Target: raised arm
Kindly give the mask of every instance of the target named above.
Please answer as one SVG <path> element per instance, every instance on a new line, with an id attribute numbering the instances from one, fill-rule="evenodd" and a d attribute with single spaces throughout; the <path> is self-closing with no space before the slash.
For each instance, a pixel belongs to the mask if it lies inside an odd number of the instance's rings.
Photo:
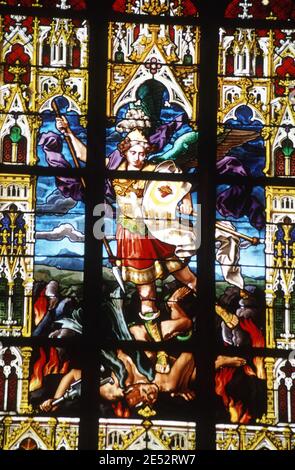
<path id="1" fill-rule="evenodd" d="M 63 117 L 57 117 L 56 120 L 56 128 L 63 134 L 69 136 L 71 140 L 75 150 L 77 158 L 82 161 L 86 163 L 87 151 L 86 147 L 84 144 L 80 139 L 78 139 L 71 129 L 68 121 L 65 116 L 61 116 Z"/>

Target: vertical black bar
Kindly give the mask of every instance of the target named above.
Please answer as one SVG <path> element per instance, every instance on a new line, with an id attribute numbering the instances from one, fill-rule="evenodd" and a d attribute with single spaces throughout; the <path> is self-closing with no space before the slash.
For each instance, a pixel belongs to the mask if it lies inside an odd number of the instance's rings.
<path id="1" fill-rule="evenodd" d="M 201 244 L 198 254 L 198 284 L 199 310 L 197 318 L 197 407 L 198 411 L 197 422 L 197 436 L 196 443 L 198 450 L 215 450 L 215 401 L 214 382 L 215 370 L 214 365 L 216 352 L 215 325 L 215 204 L 216 189 L 215 185 L 217 118 L 217 88 L 218 82 L 217 78 L 218 66 L 218 26 L 223 6 L 221 1 L 221 7 L 215 5 L 212 10 L 200 2 L 201 35 L 200 50 L 200 85 L 199 118 L 199 200 L 201 206 L 201 229 L 202 235 Z"/>
<path id="2" fill-rule="evenodd" d="M 89 18 L 90 37 L 89 50 L 89 88 L 88 129 L 88 149 L 86 201 L 86 225 L 85 254 L 84 309 L 85 319 L 83 331 L 83 349 L 82 353 L 83 365 L 83 373 L 81 405 L 81 415 L 79 439 L 79 450 L 97 450 L 98 434 L 99 372 L 98 358 L 99 346 L 103 337 L 103 331 L 99 328 L 100 320 L 100 307 L 102 291 L 101 247 L 99 241 L 94 238 L 93 231 L 94 222 L 93 211 L 95 206 L 103 201 L 104 185 L 105 151 L 104 143 L 105 139 L 106 80 L 107 62 L 107 36 L 108 28 L 106 16 L 104 9 L 104 2 L 97 3 L 90 1 L 89 6 L 90 13 Z"/>

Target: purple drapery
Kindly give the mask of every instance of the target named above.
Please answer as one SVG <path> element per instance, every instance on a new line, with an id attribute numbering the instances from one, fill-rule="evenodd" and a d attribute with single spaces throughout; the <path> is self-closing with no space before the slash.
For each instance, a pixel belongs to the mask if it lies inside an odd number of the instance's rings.
<path id="1" fill-rule="evenodd" d="M 53 167 L 64 168 L 71 168 L 70 162 L 67 162 L 62 153 L 62 149 L 63 141 L 60 135 L 53 132 L 48 132 L 46 133 L 42 133 L 38 144 L 42 147 L 43 151 L 44 151 L 46 160 L 49 166 Z M 57 187 L 65 198 L 70 198 L 70 197 L 76 201 L 84 201 L 84 194 L 83 187 L 79 178 L 75 178 L 58 176 L 56 178 L 56 183 Z"/>
<path id="2" fill-rule="evenodd" d="M 251 191 L 246 185 L 234 185 L 218 194 L 216 203 L 216 207 L 219 213 L 224 217 L 231 216 L 235 218 L 239 218 L 243 216 L 248 216 L 250 224 L 260 231 L 265 225 L 264 207 Z M 236 157 L 226 156 L 217 162 L 217 170 L 218 174 L 227 174 L 241 176 L 248 176 L 247 171 Z"/>

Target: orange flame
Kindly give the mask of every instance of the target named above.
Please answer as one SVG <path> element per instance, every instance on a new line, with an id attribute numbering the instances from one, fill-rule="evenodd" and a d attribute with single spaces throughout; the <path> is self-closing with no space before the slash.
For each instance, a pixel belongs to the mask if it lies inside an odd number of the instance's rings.
<path id="1" fill-rule="evenodd" d="M 241 328 L 248 332 L 250 334 L 253 347 L 265 347 L 265 341 L 261 331 L 256 326 L 251 319 L 241 319 L 240 324 Z M 252 360 L 256 368 L 256 373 L 249 373 L 249 370 L 246 370 L 246 366 L 244 369 L 247 375 L 257 375 L 258 378 L 262 379 L 266 379 L 266 373 L 264 365 L 264 360 L 260 357 L 256 357 Z"/>
<path id="2" fill-rule="evenodd" d="M 250 421 L 251 417 L 247 409 L 244 413 L 243 410 L 243 404 L 240 400 L 236 403 L 234 403 L 234 399 L 230 398 L 229 408 L 230 418 L 231 422 L 235 424 L 238 423 L 242 424 L 246 424 Z"/>
<path id="3" fill-rule="evenodd" d="M 229 398 L 225 390 L 226 385 L 229 383 L 232 378 L 235 371 L 235 368 L 225 367 L 227 368 L 223 368 L 216 372 L 215 379 L 215 388 L 216 394 L 222 397 L 224 405 L 227 407 L 229 402 Z"/>
<path id="4" fill-rule="evenodd" d="M 66 374 L 68 372 L 69 368 L 69 361 L 65 361 L 60 371 L 60 374 Z"/>
<path id="5" fill-rule="evenodd" d="M 241 401 L 239 401 L 235 404 L 232 398 L 230 398 L 229 407 L 230 419 L 231 423 L 238 423 L 242 414 L 243 405 Z"/>
<path id="6" fill-rule="evenodd" d="M 255 364 L 257 373 L 257 378 L 265 380 L 266 378 L 266 372 L 264 364 L 264 358 L 260 357 L 257 357 L 253 358 L 253 363 Z"/>
<path id="7" fill-rule="evenodd" d="M 226 386 L 231 380 L 235 372 L 235 368 L 226 367 L 216 372 L 215 381 L 215 390 L 217 395 L 221 396 L 224 404 L 226 408 L 228 408 L 231 423 L 241 423 L 246 424 L 251 420 L 251 416 L 248 412 L 248 410 L 244 411 L 243 408 L 243 403 L 239 400 L 236 404 L 231 396 L 229 396 L 226 391 Z M 255 374 L 251 367 L 246 365 L 244 369 L 247 375 L 255 375 Z"/>
<path id="8" fill-rule="evenodd" d="M 116 404 L 112 404 L 113 409 L 116 416 L 120 418 L 127 418 L 130 416 L 130 412 L 128 408 L 124 408 L 122 402 L 120 401 Z"/>
<path id="9" fill-rule="evenodd" d="M 40 295 L 34 304 L 35 324 L 37 326 L 46 314 L 48 306 L 48 300 L 46 296 L 45 295 L 45 288 L 41 291 Z"/>
<path id="10" fill-rule="evenodd" d="M 265 343 L 263 335 L 260 329 L 253 323 L 252 319 L 248 319 L 242 318 L 240 321 L 240 325 L 242 329 L 250 334 L 252 346 L 255 347 L 264 347 Z"/>
<path id="11" fill-rule="evenodd" d="M 64 374 L 68 372 L 70 361 L 65 361 L 60 364 L 58 353 L 56 347 L 51 347 L 49 354 L 49 360 L 47 361 L 46 353 L 43 348 L 40 348 L 40 357 L 36 362 L 33 369 L 33 373 L 30 382 L 29 390 L 32 392 L 42 387 L 43 381 L 43 377 L 52 374 Z"/>
<path id="12" fill-rule="evenodd" d="M 59 370 L 59 359 L 57 351 L 55 347 L 51 347 L 50 350 L 49 360 L 46 365 L 44 369 L 43 374 L 45 376 L 51 374 L 57 374 Z"/>
<path id="13" fill-rule="evenodd" d="M 40 347 L 40 357 L 37 361 L 34 366 L 32 377 L 31 377 L 29 389 L 31 392 L 34 391 L 42 386 L 43 378 L 43 368 L 46 362 L 46 356 L 45 352 L 42 347 L 41 349 Z"/>
<path id="14" fill-rule="evenodd" d="M 251 416 L 248 411 L 249 410 L 246 410 L 242 417 L 240 419 L 240 423 L 243 424 L 248 424 L 251 418 Z"/>
<path id="15" fill-rule="evenodd" d="M 252 366 L 246 365 L 244 367 L 244 371 L 246 375 L 251 376 L 256 376 L 256 374 L 251 367 Z"/>

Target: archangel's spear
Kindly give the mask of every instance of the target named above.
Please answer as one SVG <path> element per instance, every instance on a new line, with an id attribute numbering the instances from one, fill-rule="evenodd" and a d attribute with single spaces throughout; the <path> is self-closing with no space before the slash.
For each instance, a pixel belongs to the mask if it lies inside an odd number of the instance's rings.
<path id="1" fill-rule="evenodd" d="M 217 221 L 215 226 L 217 230 L 223 231 L 230 234 L 235 237 L 248 241 L 253 245 L 255 246 L 261 243 L 265 240 L 255 237 L 251 237 L 247 235 L 237 231 L 225 225 L 221 222 Z M 190 215 L 195 218 L 199 217 L 198 216 L 197 212 L 192 212 Z"/>
<path id="2" fill-rule="evenodd" d="M 74 163 L 75 167 L 79 169 L 80 167 L 79 161 L 76 155 L 75 149 L 72 142 L 71 138 L 69 135 L 65 135 L 65 141 L 66 141 L 69 148 L 70 153 Z M 57 118 L 61 118 L 62 116 L 60 112 L 60 110 L 55 99 L 53 99 L 52 102 L 52 108 Z M 81 183 L 84 189 L 85 189 L 86 186 L 85 181 L 81 176 Z"/>
<path id="3" fill-rule="evenodd" d="M 250 242 L 254 246 L 259 244 L 262 243 L 262 240 L 256 237 L 251 237 L 247 235 L 236 231 L 230 227 L 228 227 L 222 224 L 222 222 L 216 222 L 216 229 L 226 232 L 238 238 L 246 240 Z"/>
<path id="4" fill-rule="evenodd" d="M 256 237 L 251 237 L 247 235 L 237 231 L 232 228 L 225 225 L 221 222 L 217 221 L 215 225 L 216 229 L 228 233 L 233 236 L 250 242 L 251 244 L 255 246 L 259 244 L 264 242 L 264 240 Z M 195 218 L 199 218 L 197 212 L 193 212 L 189 215 Z M 180 212 L 178 213 L 182 215 Z"/>

